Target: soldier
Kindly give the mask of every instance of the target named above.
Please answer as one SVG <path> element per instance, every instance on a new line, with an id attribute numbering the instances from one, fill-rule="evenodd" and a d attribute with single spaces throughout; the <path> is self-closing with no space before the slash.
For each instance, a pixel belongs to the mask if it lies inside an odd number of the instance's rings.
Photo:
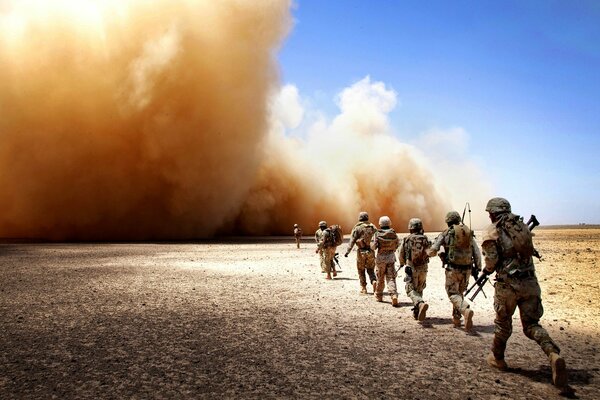
<path id="1" fill-rule="evenodd" d="M 293 231 L 297 248 L 300 248 L 300 243 L 302 236 L 302 231 L 298 224 L 294 224 L 294 231 Z"/>
<path id="2" fill-rule="evenodd" d="M 326 221 L 319 221 L 319 226 L 315 233 L 315 241 L 317 245 L 318 246 L 321 241 L 324 232 L 327 227 L 327 225 Z M 322 271 L 322 274 L 326 272 L 324 256 L 322 249 L 319 249 L 318 253 L 320 257 L 320 263 Z"/>
<path id="3" fill-rule="evenodd" d="M 403 239 L 399 252 L 399 259 L 400 265 L 405 265 L 406 281 L 405 288 L 407 294 L 413 303 L 413 314 L 414 318 L 422 322 L 426 317 L 426 312 L 428 308 L 428 304 L 423 299 L 423 291 L 426 286 L 426 280 L 428 269 L 429 258 L 427 252 L 431 244 L 427 237 L 424 234 L 423 226 L 421 220 L 417 218 L 412 218 L 409 222 L 408 227 L 410 234 Z"/>
<path id="4" fill-rule="evenodd" d="M 549 359 L 552 370 L 553 384 L 562 389 L 567 387 L 567 377 L 565 360 L 560 356 L 560 350 L 544 328 L 538 323 L 543 314 L 541 291 L 536 275 L 532 256 L 534 252 L 531 233 L 518 215 L 512 214 L 510 204 L 505 198 L 493 198 L 487 202 L 486 210 L 492 223 L 484 232 L 482 249 L 485 263 L 484 274 L 496 273 L 494 308 L 496 312 L 494 337 L 491 352 L 487 358 L 488 365 L 506 371 L 507 365 L 504 359 L 506 344 L 512 332 L 512 316 L 518 306 L 523 330 L 527 337 L 537 342 Z"/>
<path id="5" fill-rule="evenodd" d="M 474 313 L 463 294 L 468 284 L 470 273 L 477 277 L 481 269 L 481 255 L 470 229 L 462 224 L 461 218 L 458 212 L 452 211 L 447 213 L 445 220 L 448 226 L 435 240 L 428 253 L 430 257 L 434 257 L 443 245 L 444 252 L 440 253 L 446 272 L 445 287 L 448 296 L 453 306 L 453 322 L 455 327 L 461 327 L 461 314 L 465 319 L 465 330 L 471 330 Z"/>
<path id="6" fill-rule="evenodd" d="M 390 218 L 386 216 L 382 216 L 379 220 L 380 229 L 373 235 L 370 246 L 372 250 L 377 250 L 376 260 L 377 270 L 377 285 L 375 293 L 376 301 L 383 302 L 383 290 L 386 283 L 388 287 L 388 292 L 392 299 L 392 306 L 398 307 L 398 298 L 396 284 L 396 272 L 394 267 L 396 259 L 395 254 L 399 244 L 399 240 L 396 233 L 391 227 L 391 222 Z"/>
<path id="7" fill-rule="evenodd" d="M 367 294 L 365 270 L 368 275 L 375 294 L 377 282 L 374 270 L 375 266 L 375 258 L 373 250 L 370 247 L 371 240 L 377 228 L 369 221 L 369 217 L 367 212 L 363 211 L 359 213 L 359 221 L 352 230 L 351 234 L 351 238 L 344 256 L 347 258 L 356 242 L 357 248 L 357 268 L 361 289 L 360 294 Z"/>
<path id="8" fill-rule="evenodd" d="M 334 258 L 336 250 L 335 240 L 334 239 L 332 229 L 327 227 L 325 222 L 322 220 L 318 226 L 322 227 L 321 223 L 325 224 L 325 229 L 322 230 L 322 234 L 319 241 L 317 245 L 318 246 L 315 253 L 321 253 L 321 267 L 327 274 L 325 279 L 332 280 L 332 274 L 335 278 L 337 274 L 334 263 Z"/>

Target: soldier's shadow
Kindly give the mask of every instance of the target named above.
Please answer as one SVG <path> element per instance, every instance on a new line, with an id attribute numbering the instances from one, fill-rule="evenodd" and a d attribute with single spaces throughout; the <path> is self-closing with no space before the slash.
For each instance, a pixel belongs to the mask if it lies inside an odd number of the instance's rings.
<path id="1" fill-rule="evenodd" d="M 338 276 L 333 278 L 333 280 L 340 281 L 354 281 L 358 280 L 357 278 L 341 277 L 338 274 Z"/>
<path id="2" fill-rule="evenodd" d="M 508 369 L 507 372 L 522 376 L 536 382 L 546 383 L 552 381 L 552 371 L 550 365 L 542 365 L 537 369 L 533 370 L 529 369 L 525 369 L 518 367 Z M 568 378 L 569 384 L 575 384 L 585 386 L 591 383 L 593 376 L 588 370 L 580 369 L 571 369 L 567 368 Z M 575 395 L 575 390 L 569 386 L 560 392 L 563 397 L 576 399 L 580 397 Z"/>
<path id="3" fill-rule="evenodd" d="M 435 317 L 431 318 L 427 318 L 423 321 L 420 324 L 422 328 L 431 329 L 435 329 L 436 324 L 437 325 L 447 325 L 452 324 L 452 319 L 450 318 L 444 318 Z"/>

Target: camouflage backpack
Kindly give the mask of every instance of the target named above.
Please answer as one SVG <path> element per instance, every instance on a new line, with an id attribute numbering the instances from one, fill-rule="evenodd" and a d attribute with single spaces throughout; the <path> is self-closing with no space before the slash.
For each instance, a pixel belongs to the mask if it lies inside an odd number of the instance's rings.
<path id="1" fill-rule="evenodd" d="M 343 242 L 343 234 L 342 229 L 340 225 L 333 225 L 326 229 L 330 233 L 327 237 L 327 244 L 326 242 L 327 247 L 335 247 L 340 246 Z"/>
<path id="2" fill-rule="evenodd" d="M 407 237 L 407 246 L 406 246 L 408 253 L 406 259 L 411 261 L 414 266 L 426 265 L 429 261 L 429 257 L 426 252 L 431 244 L 427 237 L 421 234 L 415 234 Z"/>
<path id="3" fill-rule="evenodd" d="M 501 226 L 505 233 L 510 237 L 514 249 L 521 259 L 527 259 L 532 256 L 534 252 L 534 248 L 532 240 L 532 235 L 526 224 L 523 221 L 518 215 L 510 214 L 503 222 Z"/>
<path id="4" fill-rule="evenodd" d="M 448 263 L 464 266 L 471 265 L 472 261 L 472 252 L 471 243 L 473 235 L 470 229 L 461 223 L 462 224 L 456 224 L 450 227 L 448 232 L 449 234 L 449 246 L 447 257 Z"/>
<path id="5" fill-rule="evenodd" d="M 376 232 L 376 236 L 378 244 L 379 251 L 395 251 L 398 246 L 398 239 L 397 235 L 394 230 L 390 228 L 391 229 L 381 229 Z"/>
<path id="6" fill-rule="evenodd" d="M 368 248 L 371 240 L 376 231 L 376 229 L 374 225 L 370 223 L 366 222 L 368 223 L 362 223 L 362 224 L 359 229 L 360 229 L 361 238 L 357 240 L 357 244 L 362 248 Z"/>

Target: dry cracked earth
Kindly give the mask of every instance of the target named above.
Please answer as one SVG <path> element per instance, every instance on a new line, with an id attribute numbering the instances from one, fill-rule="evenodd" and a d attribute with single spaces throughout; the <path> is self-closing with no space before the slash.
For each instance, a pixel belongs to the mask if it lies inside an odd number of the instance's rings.
<path id="1" fill-rule="evenodd" d="M 506 356 L 510 371 L 494 371 L 484 363 L 493 337 L 492 285 L 486 287 L 487 298 L 480 294 L 473 303 L 475 327 L 471 333 L 452 327 L 451 307 L 444 290 L 443 270 L 438 259 L 431 259 L 425 296 L 430 304 L 427 320 L 420 324 L 412 318 L 410 302 L 402 290 L 400 308 L 393 308 L 388 297 L 380 304 L 370 295 L 360 295 L 354 255 L 341 259 L 342 271 L 334 281 L 326 281 L 321 273 L 313 243 L 307 238 L 299 249 L 287 238 L 235 240 L 231 242 L 115 244 L 58 244 L 0 243 L 0 399 L 65 399 L 312 398 L 485 399 L 559 399 L 563 396 L 600 399 L 600 264 L 600 229 L 538 229 L 534 242 L 545 260 L 536 264 L 545 311 L 541 322 L 562 349 L 574 393 L 561 393 L 551 385 L 551 371 L 542 350 L 522 333 L 517 313 Z"/>

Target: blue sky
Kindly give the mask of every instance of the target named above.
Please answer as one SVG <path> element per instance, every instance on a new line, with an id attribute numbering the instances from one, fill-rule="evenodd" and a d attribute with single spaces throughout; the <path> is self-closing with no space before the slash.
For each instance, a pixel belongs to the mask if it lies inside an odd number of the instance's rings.
<path id="1" fill-rule="evenodd" d="M 331 116 L 337 112 L 334 98 L 341 90 L 368 75 L 375 81 L 381 81 L 397 92 L 399 104 L 390 114 L 392 129 L 401 141 L 410 142 L 424 132 L 434 129 L 463 128 L 469 136 L 469 154 L 478 164 L 494 189 L 494 194 L 510 199 L 514 211 L 523 215 L 535 213 L 544 224 L 581 223 L 600 223 L 600 70 L 600 2 L 586 1 L 451 1 L 387 1 L 297 0 L 293 12 L 295 24 L 278 55 L 283 83 L 291 83 L 319 109 Z"/>

